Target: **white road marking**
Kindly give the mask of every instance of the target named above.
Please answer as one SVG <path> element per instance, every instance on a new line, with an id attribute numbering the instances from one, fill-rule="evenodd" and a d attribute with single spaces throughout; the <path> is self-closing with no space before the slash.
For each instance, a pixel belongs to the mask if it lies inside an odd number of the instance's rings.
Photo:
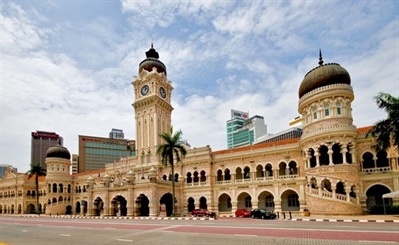
<path id="1" fill-rule="evenodd" d="M 133 240 L 123 239 L 116 239 L 117 241 L 126 242 L 133 242 Z"/>
<path id="2" fill-rule="evenodd" d="M 232 234 L 235 236 L 239 236 L 252 237 L 257 237 L 257 235 L 253 235 L 241 234 Z"/>
<path id="3" fill-rule="evenodd" d="M 30 232 L 27 230 L 22 230 L 22 232 Z"/>
<path id="4" fill-rule="evenodd" d="M 393 241 L 373 241 L 363 240 L 359 240 L 359 242 L 366 243 L 374 243 L 372 244 L 379 243 L 383 244 L 386 243 L 391 243 L 389 244 L 393 243 L 397 243 Z"/>
<path id="5" fill-rule="evenodd" d="M 69 234 L 60 234 L 60 236 L 72 236 Z"/>

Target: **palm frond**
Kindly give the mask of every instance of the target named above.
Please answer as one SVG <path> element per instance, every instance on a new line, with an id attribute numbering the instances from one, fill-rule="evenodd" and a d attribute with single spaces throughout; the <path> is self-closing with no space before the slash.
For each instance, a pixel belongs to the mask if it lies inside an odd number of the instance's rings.
<path id="1" fill-rule="evenodd" d="M 374 126 L 367 132 L 366 137 L 370 135 L 376 138 L 376 150 L 386 150 L 390 147 L 396 147 L 399 153 L 399 100 L 399 99 L 387 93 L 382 92 L 375 96 L 374 98 L 378 107 L 384 110 L 388 114 L 386 119 L 376 122 Z"/>

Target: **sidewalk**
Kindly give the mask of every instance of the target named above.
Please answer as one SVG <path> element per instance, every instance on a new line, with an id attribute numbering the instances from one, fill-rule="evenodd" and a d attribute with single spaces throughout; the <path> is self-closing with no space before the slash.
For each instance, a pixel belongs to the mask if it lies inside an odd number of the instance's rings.
<path id="1" fill-rule="evenodd" d="M 280 215 L 276 220 L 297 221 L 304 221 L 327 222 L 371 222 L 382 223 L 384 222 L 399 223 L 399 215 L 371 215 L 349 216 L 331 216 L 315 215 L 305 216 L 294 214 L 290 217 L 287 213 L 284 220 L 284 215 Z M 228 219 L 241 219 L 243 218 L 229 217 L 218 217 L 217 219 L 209 217 L 193 217 L 189 216 L 185 217 L 139 217 L 117 216 L 109 216 L 105 217 L 101 216 L 90 216 L 68 215 L 54 215 L 50 216 L 45 214 L 39 216 L 34 214 L 22 214 L 20 215 L 7 215 L 5 216 L 20 217 L 47 217 L 52 218 L 75 219 L 134 219 L 157 220 L 214 220 L 227 218 Z"/>
<path id="2" fill-rule="evenodd" d="M 338 222 L 390 222 L 399 223 L 399 215 L 370 215 L 350 216 L 332 216 L 314 215 L 306 216 L 296 215 L 292 215 L 292 219 L 290 219 L 289 215 L 286 215 L 285 220 L 298 221 L 305 221 Z M 284 220 L 284 219 L 280 214 L 279 220 Z"/>

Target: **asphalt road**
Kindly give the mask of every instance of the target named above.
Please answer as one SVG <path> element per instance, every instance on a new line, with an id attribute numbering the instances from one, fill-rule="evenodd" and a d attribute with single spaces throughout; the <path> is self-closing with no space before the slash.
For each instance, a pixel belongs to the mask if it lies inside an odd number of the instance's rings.
<path id="1" fill-rule="evenodd" d="M 214 244 L 221 245 L 280 244 L 310 245 L 363 244 L 375 245 L 386 244 L 399 244 L 399 223 L 363 223 L 321 222 L 278 220 L 255 220 L 248 218 L 223 218 L 216 220 L 133 220 L 91 219 L 58 219 L 42 217 L 38 218 L 26 217 L 0 217 L 0 242 L 10 245 L 29 244 L 29 245 L 84 244 L 102 245 L 109 244 L 138 244 L 142 245 L 151 244 L 159 244 L 163 245 L 174 244 Z"/>

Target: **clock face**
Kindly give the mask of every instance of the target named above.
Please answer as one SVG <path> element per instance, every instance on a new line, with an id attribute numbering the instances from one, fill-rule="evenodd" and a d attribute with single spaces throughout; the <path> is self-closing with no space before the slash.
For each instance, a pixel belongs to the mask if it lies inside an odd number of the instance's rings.
<path id="1" fill-rule="evenodd" d="M 146 95 L 148 94 L 149 90 L 149 86 L 148 85 L 144 85 L 141 89 L 141 95 L 145 96 Z"/>
<path id="2" fill-rule="evenodd" d="M 160 95 L 164 98 L 166 98 L 166 90 L 162 87 L 160 87 Z"/>

